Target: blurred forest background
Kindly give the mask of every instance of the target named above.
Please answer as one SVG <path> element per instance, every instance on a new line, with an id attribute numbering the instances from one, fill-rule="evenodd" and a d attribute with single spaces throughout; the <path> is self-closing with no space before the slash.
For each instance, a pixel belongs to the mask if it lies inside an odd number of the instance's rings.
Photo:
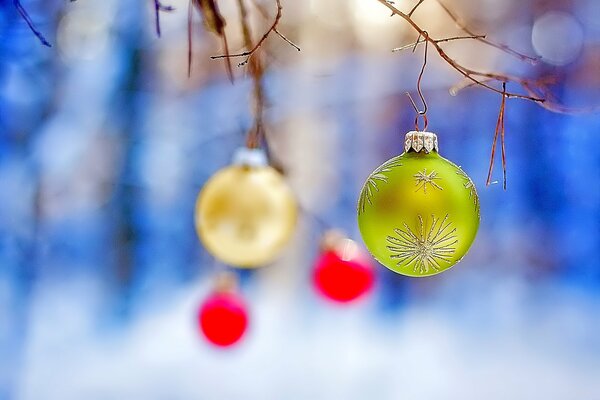
<path id="1" fill-rule="evenodd" d="M 279 30 L 301 47 L 300 53 L 274 35 L 260 48 L 267 64 L 268 139 L 274 160 L 281 164 L 303 210 L 293 242 L 274 265 L 240 275 L 252 318 L 247 336 L 237 347 L 223 351 L 211 347 L 199 336 L 195 319 L 199 301 L 207 294 L 218 265 L 201 246 L 193 229 L 193 206 L 200 187 L 216 170 L 228 164 L 252 122 L 249 80 L 243 67 L 235 68 L 236 84 L 229 83 L 222 62 L 208 58 L 221 52 L 219 40 L 205 32 L 195 18 L 193 76 L 187 77 L 187 0 L 170 0 L 176 11 L 161 14 L 162 38 L 156 36 L 152 0 L 40 0 L 22 1 L 35 24 L 53 46 L 43 47 L 8 0 L 0 1 L 0 399 L 534 399 L 600 399 L 600 187 L 599 114 L 555 115 L 530 102 L 509 99 L 506 110 L 508 188 L 484 185 L 500 96 L 482 89 L 466 89 L 453 98 L 447 91 L 460 77 L 432 52 L 422 85 L 429 104 L 429 129 L 438 134 L 441 154 L 464 168 L 478 185 L 483 223 L 469 255 L 451 271 L 428 279 L 410 279 L 378 267 L 376 290 L 366 301 L 342 308 L 321 300 L 311 286 L 310 273 L 324 225 L 339 227 L 358 240 L 355 211 L 359 188 L 373 168 L 402 151 L 404 133 L 413 128 L 414 111 L 403 92 L 414 91 L 423 51 L 392 53 L 392 49 L 415 41 L 414 31 L 375 0 L 286 0 Z M 542 57 L 535 68 L 471 40 L 444 44 L 447 52 L 467 66 L 534 77 L 552 75 L 558 79 L 553 92 L 564 104 L 577 107 L 600 104 L 600 3 L 596 0 L 446 0 L 472 29 L 522 52 Z M 461 33 L 435 1 L 425 1 L 413 17 L 436 38 Z M 231 23 L 226 27 L 233 52 L 243 47 L 239 25 Z M 251 5 L 255 39 L 270 24 Z M 223 16 L 237 22 L 236 2 L 219 1 Z M 395 0 L 399 8 L 409 10 L 413 2 Z M 274 14 L 274 1 L 261 0 L 261 4 Z M 502 182 L 500 164 L 494 178 Z"/>

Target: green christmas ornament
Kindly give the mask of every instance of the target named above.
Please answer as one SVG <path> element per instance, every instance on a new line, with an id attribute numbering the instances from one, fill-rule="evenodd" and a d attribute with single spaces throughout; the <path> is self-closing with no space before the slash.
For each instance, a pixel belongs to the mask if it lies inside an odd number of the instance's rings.
<path id="1" fill-rule="evenodd" d="M 438 154 L 437 136 L 429 132 L 413 131 L 406 134 L 404 153 L 389 160 L 375 170 L 369 177 L 362 188 L 358 205 L 358 224 L 363 239 L 369 251 L 383 265 L 400 274 L 417 277 L 430 276 L 443 272 L 459 262 L 469 249 L 476 235 L 480 219 L 479 200 L 474 183 L 461 168 Z"/>

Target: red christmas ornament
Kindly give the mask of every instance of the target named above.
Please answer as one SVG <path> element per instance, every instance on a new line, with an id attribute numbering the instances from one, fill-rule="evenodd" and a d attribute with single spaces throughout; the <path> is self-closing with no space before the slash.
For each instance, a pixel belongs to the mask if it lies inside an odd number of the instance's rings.
<path id="1" fill-rule="evenodd" d="M 338 302 L 350 302 L 369 292 L 373 285 L 374 279 L 374 270 L 372 261 L 366 252 L 360 250 L 357 244 L 353 241 L 343 237 L 339 232 L 329 232 L 324 236 L 322 253 L 315 262 L 313 277 L 314 284 L 318 291 L 325 297 Z"/>
<path id="2" fill-rule="evenodd" d="M 218 346 L 224 347 L 231 346 L 241 339 L 247 329 L 248 321 L 246 306 L 243 299 L 235 290 L 219 288 L 201 304 L 198 316 L 199 327 L 208 341 Z"/>

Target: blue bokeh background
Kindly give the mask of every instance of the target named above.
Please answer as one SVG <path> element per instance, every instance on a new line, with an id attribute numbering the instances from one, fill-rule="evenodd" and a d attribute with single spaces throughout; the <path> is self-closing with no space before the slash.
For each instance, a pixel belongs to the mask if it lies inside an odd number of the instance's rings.
<path id="1" fill-rule="evenodd" d="M 247 338 L 232 350 L 222 351 L 210 347 L 196 331 L 195 314 L 200 300 L 209 292 L 214 274 L 223 268 L 201 247 L 193 228 L 193 207 L 198 190 L 213 173 L 228 163 L 252 122 L 249 104 L 250 83 L 241 67 L 235 84 L 228 83 L 221 63 L 208 60 L 220 43 L 196 26 L 194 74 L 186 76 L 186 1 L 173 1 L 176 12 L 162 15 L 163 37 L 155 37 L 152 1 L 23 1 L 23 5 L 54 47 L 42 47 L 8 0 L 0 3 L 0 399 L 399 399 L 460 398 L 465 399 L 600 398 L 600 296 L 600 188 L 599 113 L 568 115 L 552 113 L 528 101 L 509 100 L 506 109 L 507 191 L 501 183 L 484 186 L 500 98 L 482 89 L 467 89 L 452 98 L 447 89 L 460 79 L 432 52 L 424 80 L 431 130 L 439 135 L 441 154 L 465 168 L 477 185 L 481 201 L 482 224 L 473 248 L 461 264 L 447 273 L 416 281 L 378 267 L 376 291 L 368 298 L 348 308 L 333 306 L 317 296 L 310 283 L 311 265 L 318 252 L 318 240 L 326 227 L 340 228 L 359 241 L 355 217 L 356 196 L 369 171 L 402 150 L 403 133 L 412 129 L 414 113 L 403 92 L 414 89 L 422 53 L 390 53 L 389 48 L 411 42 L 415 36 L 374 0 L 287 2 L 281 28 L 303 48 L 300 54 L 271 37 L 266 45 L 269 141 L 273 161 L 282 166 L 303 210 L 294 241 L 274 265 L 239 274 L 252 319 Z M 533 77 L 557 76 L 553 92 L 562 103 L 577 107 L 600 104 L 600 10 L 595 0 L 557 1 L 506 1 L 506 5 L 462 0 L 449 3 L 473 25 L 525 52 L 543 57 L 538 66 L 529 66 L 504 54 L 491 53 L 471 43 L 448 44 L 454 57 L 483 69 L 508 71 Z M 537 22 L 550 11 L 570 18 L 567 47 L 579 48 L 568 62 L 557 62 L 551 51 L 564 45 L 557 27 L 543 34 L 553 46 L 531 40 Z M 432 4 L 418 20 L 441 37 L 457 30 Z M 224 15 L 236 16 L 235 4 L 222 4 Z M 493 176 L 502 182 L 499 150 Z"/>

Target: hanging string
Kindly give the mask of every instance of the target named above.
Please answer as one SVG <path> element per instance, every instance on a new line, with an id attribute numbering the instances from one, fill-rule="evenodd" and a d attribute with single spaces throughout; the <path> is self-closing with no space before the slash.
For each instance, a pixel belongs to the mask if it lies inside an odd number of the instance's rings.
<path id="1" fill-rule="evenodd" d="M 413 48 L 413 52 L 415 51 L 422 37 L 425 45 L 423 62 L 417 81 L 417 92 L 423 105 L 423 109 L 420 111 L 415 102 L 409 92 L 406 93 L 414 109 L 417 114 L 415 118 L 415 131 L 425 131 L 428 126 L 428 121 L 427 116 L 428 106 L 421 89 L 421 84 L 424 73 L 427 63 L 428 45 L 429 39 L 427 31 L 423 31 L 423 33 L 419 35 L 415 43 Z M 421 117 L 423 120 L 423 129 L 420 129 L 419 124 L 419 120 Z"/>
<path id="2" fill-rule="evenodd" d="M 264 73 L 264 66 L 259 53 L 254 55 L 254 51 L 257 47 L 253 43 L 252 35 L 248 19 L 248 12 L 244 0 L 238 0 L 238 6 L 240 13 L 240 22 L 245 46 L 249 53 L 248 57 L 239 66 L 248 64 L 248 71 L 251 77 L 253 84 L 253 88 L 252 92 L 253 98 L 253 104 L 254 122 L 253 126 L 248 133 L 246 140 L 246 146 L 249 148 L 259 148 L 263 144 L 264 138 L 264 129 L 263 125 L 264 111 L 266 100 L 262 81 Z"/>

